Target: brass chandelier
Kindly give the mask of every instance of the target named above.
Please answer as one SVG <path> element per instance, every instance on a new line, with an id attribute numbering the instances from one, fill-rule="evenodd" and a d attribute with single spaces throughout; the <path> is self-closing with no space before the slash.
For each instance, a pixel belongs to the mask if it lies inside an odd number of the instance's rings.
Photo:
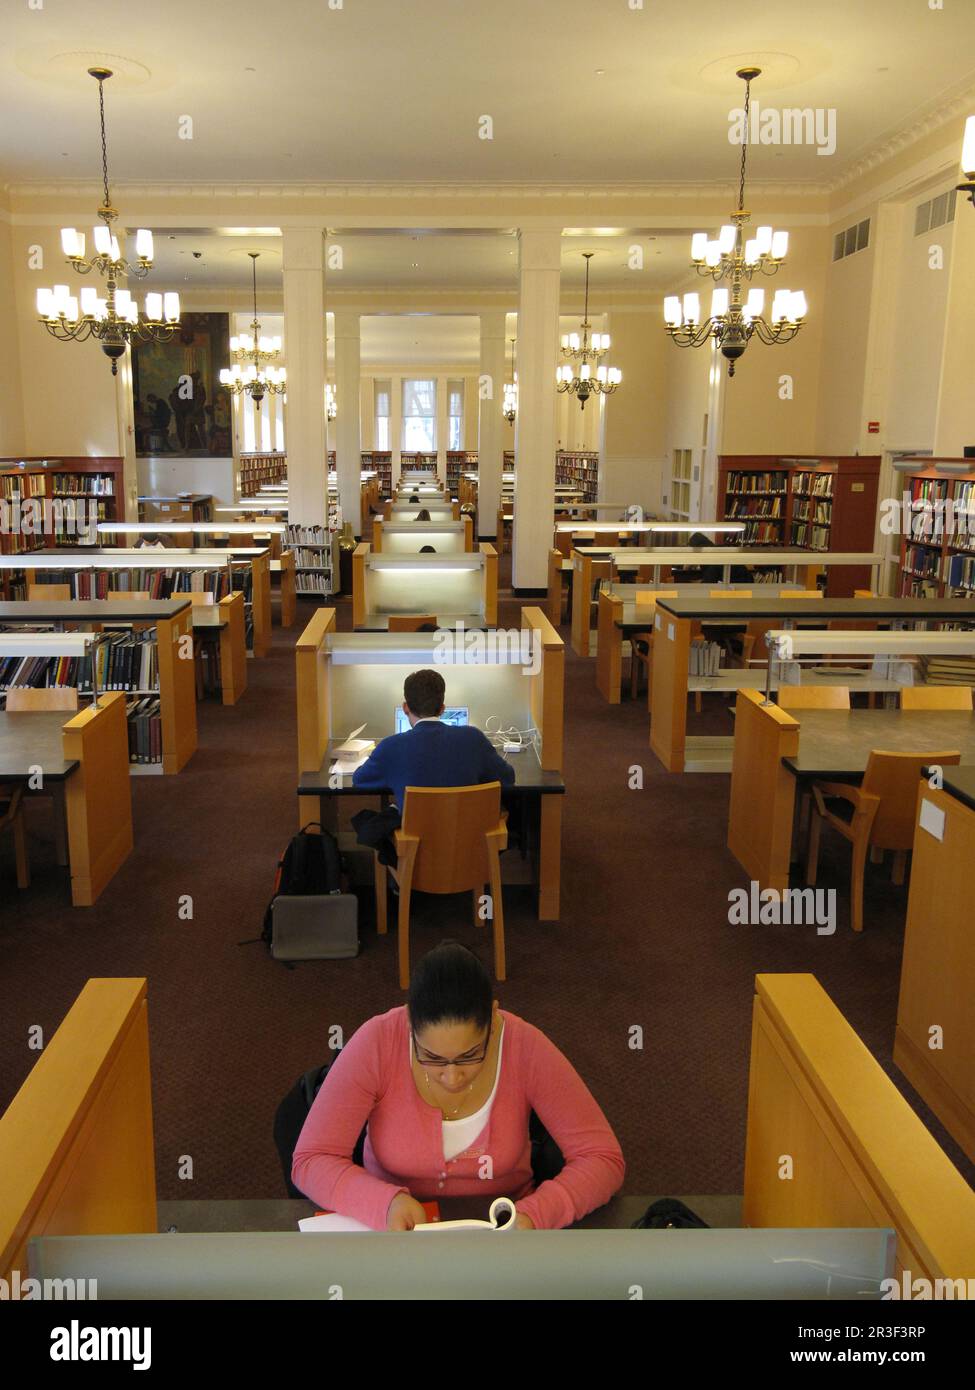
<path id="1" fill-rule="evenodd" d="M 104 106 L 104 81 L 113 75 L 110 69 L 94 66 L 87 71 L 98 82 L 104 198 L 97 215 L 102 223 L 93 229 L 94 255 L 85 258 L 85 235 L 74 228 L 61 229 L 61 244 L 70 265 L 81 275 L 96 270 L 105 278 L 105 297 L 100 297 L 96 285 L 83 287 L 79 296 L 72 295 L 67 284 L 38 289 L 36 302 L 39 318 L 51 335 L 60 341 L 83 341 L 91 336 L 101 341 L 102 351 L 111 359 L 112 374 L 117 376 L 117 363 L 130 343 L 141 341 L 169 342 L 180 323 L 179 295 L 174 292 L 146 294 L 144 315 L 140 317 L 138 306 L 128 290 L 119 287 L 119 281 L 129 276 L 145 278 L 153 264 L 153 243 L 151 230 L 138 229 L 135 237 L 137 264 L 132 264 L 123 257 L 112 225 L 119 215 L 110 200 Z"/>
<path id="2" fill-rule="evenodd" d="M 750 287 L 746 300 L 742 298 L 744 281 L 751 281 L 755 274 L 776 275 L 788 250 L 788 233 L 765 226 L 756 228 L 754 238 L 745 239 L 743 230 L 751 217 L 744 207 L 747 150 L 749 137 L 750 83 L 762 72 L 758 67 L 741 68 L 736 75 L 746 83 L 738 207 L 715 241 L 700 231 L 692 237 L 691 260 L 699 275 L 718 281 L 727 280 L 731 285 L 713 289 L 709 316 L 702 320 L 699 294 L 691 292 L 682 297 L 666 296 L 664 307 L 665 329 L 679 346 L 702 347 L 713 337 L 728 362 L 728 376 L 735 375 L 735 366 L 753 336 L 769 345 L 786 344 L 798 334 L 807 309 L 805 294 L 781 288 L 775 292 L 768 321 L 763 317 L 765 290 Z"/>
<path id="3" fill-rule="evenodd" d="M 565 362 L 557 371 L 557 388 L 560 393 L 568 392 L 576 395 L 583 410 L 591 394 L 613 394 L 621 382 L 622 374 L 619 369 L 607 366 L 600 361 L 610 349 L 610 337 L 609 333 L 594 333 L 590 335 L 591 325 L 588 319 L 589 263 L 594 253 L 583 253 L 586 264 L 585 303 L 581 337 L 576 333 L 562 335 L 561 352 Z"/>
<path id="4" fill-rule="evenodd" d="M 234 365 L 220 370 L 220 383 L 236 396 L 249 395 L 254 402 L 255 408 L 259 409 L 265 394 L 282 394 L 287 390 L 285 368 L 272 365 L 280 355 L 281 337 L 266 337 L 261 334 L 261 325 L 257 315 L 256 264 L 259 253 L 247 252 L 252 260 L 253 288 L 253 319 L 251 325 L 252 333 L 230 338 L 230 344 Z"/>
<path id="5" fill-rule="evenodd" d="M 511 380 L 504 385 L 502 412 L 505 418 L 511 426 L 516 418 L 517 408 L 517 377 L 515 369 L 515 350 L 516 338 L 510 339 L 511 347 Z"/>

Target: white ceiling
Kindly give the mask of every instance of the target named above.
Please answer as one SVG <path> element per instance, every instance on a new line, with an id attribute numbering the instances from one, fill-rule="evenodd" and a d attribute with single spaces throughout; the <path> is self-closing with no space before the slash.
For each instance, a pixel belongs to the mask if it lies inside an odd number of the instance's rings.
<path id="1" fill-rule="evenodd" d="M 451 0 L 349 0 L 335 10 L 324 0 L 236 0 L 233 5 L 192 0 L 77 0 L 32 8 L 23 0 L 2 0 L 4 40 L 0 53 L 0 180 L 87 179 L 98 174 L 97 88 L 84 69 L 100 60 L 119 72 L 106 86 L 111 171 L 116 181 L 335 181 L 579 183 L 729 180 L 736 162 L 726 137 L 729 110 L 741 100 L 734 68 L 753 60 L 767 70 L 753 94 L 766 103 L 837 109 L 838 153 L 826 159 L 809 147 L 755 147 L 751 165 L 755 178 L 827 182 L 870 149 L 973 84 L 975 4 L 951 0 L 933 11 L 925 0 L 699 0 L 692 6 L 646 0 L 641 10 L 621 0 L 495 0 L 479 6 Z M 493 119 L 493 140 L 478 139 L 478 119 Z M 193 139 L 179 139 L 178 121 L 192 116 Z"/>

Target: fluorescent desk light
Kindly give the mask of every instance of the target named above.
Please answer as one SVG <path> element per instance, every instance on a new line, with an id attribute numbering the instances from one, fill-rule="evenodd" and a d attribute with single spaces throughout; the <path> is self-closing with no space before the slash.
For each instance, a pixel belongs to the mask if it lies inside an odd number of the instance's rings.
<path id="1" fill-rule="evenodd" d="M 766 642 L 774 660 L 787 661 L 804 654 L 825 655 L 884 655 L 888 656 L 937 655 L 975 655 L 975 631 L 954 631 L 944 632 L 918 631 L 874 632 L 870 631 L 774 630 L 766 633 Z"/>
<path id="2" fill-rule="evenodd" d="M 0 633 L 0 658 L 26 656 L 61 657 L 82 657 L 86 655 L 90 646 L 96 639 L 97 635 L 89 631 L 68 633 Z"/>

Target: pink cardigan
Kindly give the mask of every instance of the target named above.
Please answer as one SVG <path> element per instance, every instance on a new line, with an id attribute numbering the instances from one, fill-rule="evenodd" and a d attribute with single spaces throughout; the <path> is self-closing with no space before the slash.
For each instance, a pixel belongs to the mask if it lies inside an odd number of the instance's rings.
<path id="1" fill-rule="evenodd" d="M 471 1147 L 452 1160 L 443 1159 L 441 1112 L 420 1097 L 411 1071 L 407 1011 L 402 1005 L 365 1022 L 337 1056 L 306 1119 L 294 1153 L 292 1176 L 295 1185 L 323 1208 L 356 1218 L 373 1229 L 384 1229 L 392 1197 L 403 1191 L 422 1201 L 483 1195 L 486 1208 L 496 1195 L 510 1195 L 537 1228 L 564 1228 L 609 1200 L 621 1187 L 625 1168 L 621 1149 L 602 1111 L 568 1060 L 543 1033 L 517 1016 L 499 1010 L 505 1024 L 500 1076 L 487 1126 Z M 528 1126 L 530 1110 L 534 1110 L 564 1154 L 565 1166 L 559 1176 L 533 1191 Z M 363 1168 L 353 1164 L 351 1157 L 359 1135 L 368 1121 Z"/>

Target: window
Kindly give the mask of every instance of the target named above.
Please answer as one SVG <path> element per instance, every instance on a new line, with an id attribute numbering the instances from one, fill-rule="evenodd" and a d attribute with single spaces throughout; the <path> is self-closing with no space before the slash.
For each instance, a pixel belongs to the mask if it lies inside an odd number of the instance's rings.
<path id="1" fill-rule="evenodd" d="M 375 427 L 374 438 L 374 447 L 376 451 L 389 451 L 391 447 L 390 442 L 390 404 L 391 386 L 389 381 L 376 380 L 374 384 Z"/>
<path id="2" fill-rule="evenodd" d="M 690 512 L 692 469 L 692 449 L 675 449 L 671 479 L 670 508 L 670 519 L 680 521 L 690 521 Z"/>
<path id="3" fill-rule="evenodd" d="M 433 452 L 437 450 L 436 435 L 436 381 L 428 379 L 403 379 L 403 410 L 402 449 L 406 452 Z"/>
<path id="4" fill-rule="evenodd" d="M 448 400 L 448 450 L 459 451 L 463 449 L 464 424 L 464 380 L 451 380 L 447 382 Z"/>

